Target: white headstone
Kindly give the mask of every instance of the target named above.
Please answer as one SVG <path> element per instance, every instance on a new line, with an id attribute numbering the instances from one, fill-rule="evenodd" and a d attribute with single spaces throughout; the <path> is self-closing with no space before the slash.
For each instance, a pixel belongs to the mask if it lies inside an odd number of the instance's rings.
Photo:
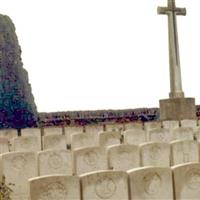
<path id="1" fill-rule="evenodd" d="M 161 128 L 161 122 L 159 121 L 153 121 L 149 122 L 145 122 L 144 125 L 144 129 L 148 131 L 155 129 L 157 129 Z"/>
<path id="2" fill-rule="evenodd" d="M 140 154 L 139 147 L 135 145 L 128 145 L 124 144 L 122 145 L 114 145 L 109 147 L 107 151 L 108 153 L 108 160 L 109 168 L 111 169 L 118 170 L 122 170 L 124 171 L 129 170 L 133 168 L 136 168 L 140 166 Z"/>
<path id="3" fill-rule="evenodd" d="M 81 176 L 82 196 L 82 200 L 100 200 L 104 199 L 113 200 L 129 200 L 128 189 L 128 176 L 126 172 L 118 171 L 101 171 L 99 172 L 89 173 Z"/>
<path id="4" fill-rule="evenodd" d="M 99 140 L 98 135 L 97 133 L 87 132 L 85 133 L 81 133 L 73 134 L 71 135 L 72 139 L 71 138 L 72 143 L 71 144 L 71 148 L 74 149 L 93 146 L 98 146 L 99 143 L 98 138 Z"/>
<path id="5" fill-rule="evenodd" d="M 141 162 L 142 166 L 153 166 L 166 167 L 170 166 L 170 146 L 168 143 L 156 142 L 149 142 L 151 143 L 147 143 L 140 146 L 141 156 Z"/>
<path id="6" fill-rule="evenodd" d="M 16 151 L 40 151 L 41 149 L 41 143 L 40 139 L 36 136 L 19 136 L 21 137 L 17 137 L 13 139 L 13 150 Z"/>
<path id="7" fill-rule="evenodd" d="M 6 153 L 1 155 L 2 173 L 3 174 L 5 175 L 6 185 L 10 185 L 9 186 L 13 192 L 11 192 L 11 199 L 14 200 L 28 200 L 29 198 L 29 188 L 28 179 L 33 177 L 38 176 L 37 162 L 37 158 L 35 153 L 33 152 L 9 152 L 11 153 Z"/>
<path id="8" fill-rule="evenodd" d="M 66 149 L 66 140 L 65 136 L 61 135 L 46 135 L 48 136 L 43 136 L 43 149 Z"/>
<path id="9" fill-rule="evenodd" d="M 199 145 L 197 141 L 189 140 L 179 140 L 181 141 L 176 141 L 171 143 L 172 155 L 172 165 L 175 165 L 190 162 L 199 162 Z"/>
<path id="10" fill-rule="evenodd" d="M 4 129 L 0 130 L 0 136 L 3 137 L 1 136 L 6 137 L 9 139 L 9 140 L 15 137 L 17 137 L 18 134 L 16 129 Z"/>
<path id="11" fill-rule="evenodd" d="M 167 143 L 173 141 L 175 139 L 174 136 L 173 132 L 170 131 L 170 129 L 161 128 L 159 129 L 154 129 L 150 131 L 149 132 L 149 140 L 153 142 L 165 142 Z"/>
<path id="12" fill-rule="evenodd" d="M 200 141 L 200 128 L 198 128 L 194 130 L 194 140 Z"/>
<path id="13" fill-rule="evenodd" d="M 9 152 L 9 141 L 7 137 L 4 137 L 0 136 L 0 154 L 4 153 Z"/>
<path id="14" fill-rule="evenodd" d="M 38 137 L 38 139 L 40 142 L 40 148 L 42 145 L 42 140 L 41 142 L 42 138 L 41 140 L 42 136 L 42 133 L 40 128 L 24 128 L 26 129 L 21 129 L 21 135 L 24 136 L 34 136 Z"/>
<path id="15" fill-rule="evenodd" d="M 83 133 L 83 127 L 81 126 L 68 126 L 64 127 L 65 137 L 66 135 L 66 141 L 68 145 L 71 144 L 71 135 L 77 133 Z"/>
<path id="16" fill-rule="evenodd" d="M 188 163 L 190 164 L 185 164 L 179 165 L 172 167 L 173 171 L 174 182 L 175 192 L 174 190 L 175 195 L 175 199 L 180 200 L 198 200 L 200 197 L 200 163 Z"/>
<path id="17" fill-rule="evenodd" d="M 108 132 L 115 131 L 118 132 L 116 131 L 120 131 L 124 130 L 124 125 L 120 123 L 114 123 L 112 124 L 106 124 L 106 131 Z"/>
<path id="18" fill-rule="evenodd" d="M 162 200 L 160 199 L 167 200 L 172 200 L 173 198 L 172 176 L 172 173 L 170 168 L 166 167 L 146 167 L 142 168 L 135 169 L 128 171 L 131 197 L 130 199 L 141 200 Z"/>
<path id="19" fill-rule="evenodd" d="M 79 178 L 75 176 L 54 175 L 53 175 L 49 176 L 43 176 L 35 178 L 29 179 L 30 187 L 30 192 L 31 200 L 76 200 L 80 200 L 80 185 Z"/>
<path id="20" fill-rule="evenodd" d="M 146 136 L 146 131 L 138 129 L 130 129 L 123 132 L 124 139 L 124 143 L 127 144 L 131 144 L 138 145 L 142 143 L 145 143 L 147 141 Z"/>
<path id="21" fill-rule="evenodd" d="M 44 136 L 51 135 L 63 135 L 63 128 L 61 127 L 51 126 L 53 127 L 45 127 L 43 130 L 43 132 Z"/>
<path id="22" fill-rule="evenodd" d="M 186 120 L 181 120 L 181 127 L 188 127 L 196 129 L 197 127 L 197 120 L 191 120 L 193 119 L 188 120 L 190 119 L 184 119 Z"/>
<path id="23" fill-rule="evenodd" d="M 172 130 L 178 128 L 179 128 L 179 121 L 171 120 L 167 121 L 162 121 L 162 125 L 163 127 L 164 128 Z"/>
<path id="24" fill-rule="evenodd" d="M 88 132 L 96 134 L 99 132 L 102 132 L 103 130 L 103 125 L 88 125 L 85 127 L 85 131 Z"/>
<path id="25" fill-rule="evenodd" d="M 44 175 L 57 174 L 61 174 L 72 175 L 73 173 L 73 169 L 72 152 L 69 150 L 46 150 L 38 153 L 38 157 L 39 173 L 40 176 Z"/>
<path id="26" fill-rule="evenodd" d="M 100 170 L 104 170 L 108 169 L 108 163 L 107 158 L 106 149 L 102 147 L 87 147 L 89 148 L 84 148 L 76 150 L 73 152 L 74 158 L 74 170 L 75 174 L 79 175 L 85 173 Z"/>
<path id="27" fill-rule="evenodd" d="M 181 128 L 174 129 L 173 132 L 174 136 L 176 140 L 184 139 L 193 140 L 194 138 L 194 130 L 191 128 L 183 127 L 179 127 Z"/>
<path id="28" fill-rule="evenodd" d="M 99 135 L 99 145 L 103 147 L 104 147 L 116 144 L 120 144 L 121 142 L 121 133 L 119 132 L 112 131 L 110 132 L 101 132 Z"/>
<path id="29" fill-rule="evenodd" d="M 134 129 L 144 130 L 143 129 L 143 123 L 141 122 L 133 122 L 129 123 L 126 123 L 124 124 L 125 128 L 125 130 Z"/>

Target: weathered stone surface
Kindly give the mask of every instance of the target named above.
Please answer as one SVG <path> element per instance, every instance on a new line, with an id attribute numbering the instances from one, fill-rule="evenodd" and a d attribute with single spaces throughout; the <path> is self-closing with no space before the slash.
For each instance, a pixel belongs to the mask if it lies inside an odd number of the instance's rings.
<path id="1" fill-rule="evenodd" d="M 9 152 L 9 142 L 8 138 L 4 137 L 1 137 L 0 135 L 0 154 L 4 153 Z"/>
<path id="2" fill-rule="evenodd" d="M 170 120 L 166 121 L 162 121 L 162 124 L 163 128 L 169 129 L 172 130 L 178 128 L 179 128 L 179 121 L 175 120 Z"/>
<path id="3" fill-rule="evenodd" d="M 173 130 L 174 138 L 177 140 L 185 139 L 192 140 L 194 139 L 194 130 L 191 128 L 185 127 L 181 127 Z"/>
<path id="4" fill-rule="evenodd" d="M 172 165 L 175 165 L 190 162 L 199 162 L 199 143 L 197 141 L 189 140 L 181 140 L 179 141 L 173 142 L 171 143 L 172 155 Z"/>
<path id="5" fill-rule="evenodd" d="M 17 137 L 13 139 L 13 150 L 16 151 L 36 151 L 36 152 L 41 150 L 41 142 L 37 136 L 20 136 L 22 137 Z"/>
<path id="6" fill-rule="evenodd" d="M 111 124 L 106 124 L 106 130 L 107 132 L 116 131 L 116 132 L 124 130 L 124 125 L 119 123 L 113 123 Z"/>
<path id="7" fill-rule="evenodd" d="M 175 138 L 173 132 L 170 131 L 170 129 L 161 128 L 159 129 L 154 129 L 150 131 L 149 132 L 149 141 L 156 142 L 168 142 L 166 143 L 173 141 Z"/>
<path id="8" fill-rule="evenodd" d="M 110 169 L 126 171 L 134 168 L 140 167 L 140 154 L 139 147 L 135 145 L 122 144 L 120 145 L 115 145 L 108 147 L 107 151 L 108 155 L 108 164 Z"/>
<path id="9" fill-rule="evenodd" d="M 172 173 L 170 168 L 160 167 L 145 167 L 143 168 L 134 169 L 129 171 L 128 170 L 129 178 L 130 190 L 131 196 L 130 200 L 152 200 L 154 199 L 159 200 L 163 199 L 168 200 L 172 200 L 173 198 L 172 176 Z"/>
<path id="10" fill-rule="evenodd" d="M 43 149 L 66 149 L 66 140 L 65 136 L 61 135 L 46 135 L 48 136 L 43 136 Z"/>
<path id="11" fill-rule="evenodd" d="M 5 175 L 7 186 L 10 182 L 11 183 L 10 187 L 13 191 L 11 194 L 11 199 L 14 200 L 28 200 L 29 198 L 29 190 L 28 179 L 31 178 L 38 176 L 37 163 L 37 158 L 35 153 L 31 152 L 11 152 L 9 153 L 5 153 L 0 156 L 2 168 L 2 173 L 0 173 Z"/>
<path id="12" fill-rule="evenodd" d="M 78 175 L 89 172 L 100 170 L 104 170 L 108 169 L 108 163 L 106 149 L 101 147 L 87 147 L 89 148 L 84 148 L 76 150 L 73 152 L 74 166 L 74 173 Z"/>
<path id="13" fill-rule="evenodd" d="M 143 128 L 143 123 L 141 122 L 134 122 L 130 123 L 125 123 L 124 126 L 125 130 L 134 129 L 138 129 L 142 130 Z"/>
<path id="14" fill-rule="evenodd" d="M 93 146 L 98 146 L 99 144 L 98 138 L 98 134 L 96 133 L 88 132 L 84 132 L 86 133 L 81 133 L 73 134 L 71 135 L 72 139 L 70 140 L 72 140 L 71 147 L 73 150 L 79 148 L 81 148 Z"/>
<path id="15" fill-rule="evenodd" d="M 73 200 L 80 200 L 80 185 L 79 178 L 75 176 L 54 175 L 53 175 L 51 176 L 43 176 L 35 178 L 29 179 L 30 187 L 30 192 L 31 200 L 68 200 L 66 199 Z"/>
<path id="16" fill-rule="evenodd" d="M 64 127 L 65 137 L 66 135 L 66 141 L 68 145 L 71 144 L 71 135 L 77 133 L 83 133 L 83 127 L 81 126 L 68 126 Z"/>
<path id="17" fill-rule="evenodd" d="M 110 132 L 101 132 L 99 135 L 99 145 L 102 147 L 104 147 L 116 144 L 120 144 L 121 142 L 121 134 L 120 132 L 112 131 Z"/>
<path id="18" fill-rule="evenodd" d="M 0 15 L 0 68 L 1 72 L 0 77 L 1 82 L 0 93 L 0 99 L 1 97 L 0 106 L 0 120 L 1 122 L 0 127 L 5 128 L 20 128 L 34 126 L 37 124 L 37 113 L 36 106 L 34 102 L 34 98 L 31 91 L 31 87 L 28 80 L 28 75 L 27 71 L 23 68 L 23 64 L 21 60 L 21 49 L 18 43 L 18 40 L 15 31 L 14 25 L 9 17 L 4 15 Z"/>
<path id="19" fill-rule="evenodd" d="M 190 127 L 194 129 L 198 128 L 197 127 L 197 120 L 195 119 L 183 119 L 185 120 L 181 120 L 180 124 L 181 122 L 181 127 Z"/>
<path id="20" fill-rule="evenodd" d="M 170 99 L 160 100 L 160 120 L 174 120 L 191 119 L 196 119 L 196 115 L 195 100 L 194 98 L 173 98 L 175 99 Z"/>
<path id="21" fill-rule="evenodd" d="M 147 142 L 147 132 L 143 130 L 139 129 L 130 129 L 128 130 L 127 130 L 122 133 L 124 137 L 124 143 L 126 144 L 130 144 L 139 145 L 139 144 Z"/>
<path id="22" fill-rule="evenodd" d="M 152 166 L 169 167 L 170 165 L 170 146 L 168 143 L 158 142 L 149 142 L 151 143 L 147 143 L 140 146 L 141 156 L 141 162 L 142 166 Z"/>
<path id="23" fill-rule="evenodd" d="M 129 200 L 128 189 L 128 176 L 126 172 L 118 171 L 99 171 L 101 172 L 97 172 L 85 174 L 81 176 L 82 199 L 83 200 L 100 200 L 104 199 L 115 200 Z"/>
<path id="24" fill-rule="evenodd" d="M 96 134 L 99 132 L 105 131 L 103 129 L 103 125 L 87 125 L 85 128 L 85 132 L 95 133 L 93 134 L 97 133 Z"/>
<path id="25" fill-rule="evenodd" d="M 53 127 L 45 127 L 43 130 L 43 132 L 44 136 L 51 135 L 63 135 L 63 131 L 62 127 L 57 127 L 51 126 Z"/>
<path id="26" fill-rule="evenodd" d="M 68 150 L 46 150 L 38 153 L 38 157 L 39 173 L 40 176 L 44 175 L 57 174 L 61 174 L 72 175 L 73 173 L 73 167 L 72 156 L 72 152 Z"/>
<path id="27" fill-rule="evenodd" d="M 178 165 L 173 167 L 172 166 L 173 171 L 175 194 L 175 199 L 180 200 L 198 200 L 200 196 L 200 163 L 189 163 L 187 164 Z"/>
<path id="28" fill-rule="evenodd" d="M 144 125 L 144 130 L 149 131 L 154 129 L 158 129 L 161 128 L 161 122 L 159 121 L 153 121 L 149 122 L 145 122 Z"/>

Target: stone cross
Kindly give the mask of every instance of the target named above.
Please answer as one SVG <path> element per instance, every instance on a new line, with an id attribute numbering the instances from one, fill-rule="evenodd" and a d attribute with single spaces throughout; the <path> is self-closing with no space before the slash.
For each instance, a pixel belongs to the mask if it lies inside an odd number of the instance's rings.
<path id="1" fill-rule="evenodd" d="M 170 92 L 169 97 L 172 98 L 182 98 L 184 97 L 184 93 L 182 90 L 181 72 L 180 65 L 179 49 L 178 38 L 177 26 L 176 15 L 186 15 L 186 9 L 184 8 L 177 8 L 175 4 L 175 0 L 168 0 L 168 7 L 158 7 L 158 14 L 163 14 L 168 15 L 168 28 L 169 34 L 168 32 L 169 38 L 169 52 L 170 72 Z"/>

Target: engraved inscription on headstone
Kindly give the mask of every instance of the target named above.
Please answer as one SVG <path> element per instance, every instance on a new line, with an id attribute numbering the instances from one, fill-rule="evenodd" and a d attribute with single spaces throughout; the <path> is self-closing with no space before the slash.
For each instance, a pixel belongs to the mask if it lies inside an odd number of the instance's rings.
<path id="1" fill-rule="evenodd" d="M 98 180 L 97 181 L 95 187 L 95 191 L 97 195 L 98 196 L 102 199 L 110 199 L 108 198 L 112 197 L 116 190 L 116 185 L 114 181 L 110 178 L 106 177 L 103 177 Z"/>
<path id="2" fill-rule="evenodd" d="M 86 152 L 84 155 L 84 158 L 83 158 L 86 164 L 91 166 L 95 166 L 97 162 L 98 156 L 98 154 L 94 151 L 88 151 L 90 152 Z"/>
<path id="3" fill-rule="evenodd" d="M 197 190 L 197 188 L 200 192 L 200 170 L 194 169 L 192 169 L 188 171 L 186 175 L 187 186 L 191 189 L 193 190 Z"/>
<path id="4" fill-rule="evenodd" d="M 160 176 L 156 173 L 150 173 L 146 175 L 145 175 L 143 179 L 143 183 L 145 192 L 146 192 L 150 195 L 154 195 L 159 193 L 160 191 L 161 186 L 162 188 L 161 184 L 162 184 Z"/>
<path id="5" fill-rule="evenodd" d="M 39 196 L 39 200 L 65 200 L 67 195 L 67 189 L 61 184 L 63 183 L 56 182 L 55 183 L 51 183 L 44 188 L 43 193 Z"/>

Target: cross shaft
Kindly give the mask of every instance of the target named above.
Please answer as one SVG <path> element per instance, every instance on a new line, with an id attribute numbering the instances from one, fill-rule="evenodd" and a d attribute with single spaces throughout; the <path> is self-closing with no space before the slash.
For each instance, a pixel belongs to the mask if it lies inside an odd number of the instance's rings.
<path id="1" fill-rule="evenodd" d="M 168 0 L 168 7 L 158 7 L 158 14 L 164 14 L 168 16 L 168 26 L 169 46 L 169 52 L 170 72 L 170 95 L 169 93 L 170 98 L 180 98 L 184 97 L 184 94 L 182 90 L 181 72 L 180 65 L 179 47 L 178 38 L 177 23 L 176 19 L 176 15 L 186 15 L 186 9 L 184 8 L 177 8 L 175 2 L 175 0 Z"/>

